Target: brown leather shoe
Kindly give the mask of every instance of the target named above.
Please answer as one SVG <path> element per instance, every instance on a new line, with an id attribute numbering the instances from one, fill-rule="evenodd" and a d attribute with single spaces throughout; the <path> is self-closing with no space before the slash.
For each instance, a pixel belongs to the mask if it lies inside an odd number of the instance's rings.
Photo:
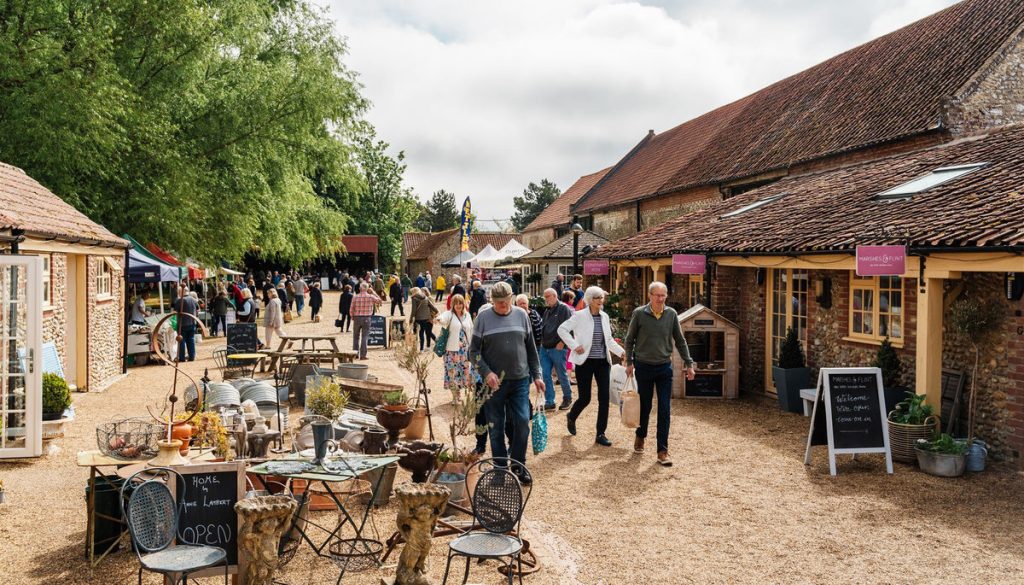
<path id="1" fill-rule="evenodd" d="M 645 439 L 640 437 L 635 437 L 634 446 L 634 453 L 644 453 L 644 447 Z"/>
<path id="2" fill-rule="evenodd" d="M 663 466 L 668 467 L 672 466 L 673 464 L 667 452 L 668 451 L 662 451 L 657 454 L 657 460 L 659 464 Z"/>

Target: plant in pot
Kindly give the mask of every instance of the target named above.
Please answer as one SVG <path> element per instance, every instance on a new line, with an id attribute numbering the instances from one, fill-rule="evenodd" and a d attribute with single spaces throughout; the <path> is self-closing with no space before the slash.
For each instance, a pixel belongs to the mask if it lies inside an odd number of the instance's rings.
<path id="1" fill-rule="evenodd" d="M 439 465 L 434 477 L 435 482 L 444 484 L 452 490 L 451 502 L 458 503 L 466 499 L 468 495 L 465 490 L 467 470 L 479 459 L 479 454 L 471 448 L 459 447 L 459 437 L 472 436 L 487 433 L 488 427 L 476 425 L 476 417 L 492 393 L 491 389 L 483 384 L 479 393 L 473 385 L 469 385 L 458 392 L 453 392 L 452 409 L 448 426 L 450 447 L 446 447 L 438 456 Z M 474 477 L 470 477 L 468 483 L 475 485 Z"/>
<path id="2" fill-rule="evenodd" d="M 410 327 L 395 349 L 395 354 L 399 367 L 411 373 L 416 381 L 417 392 L 424 395 L 428 392 L 426 386 L 430 365 L 436 356 L 432 351 L 420 352 L 417 339 Z"/>
<path id="3" fill-rule="evenodd" d="M 772 377 L 776 390 L 780 409 L 794 413 L 803 413 L 803 406 L 799 391 L 810 386 L 811 371 L 805 364 L 804 352 L 795 329 L 790 327 L 780 348 L 778 359 L 778 365 L 772 367 Z"/>
<path id="4" fill-rule="evenodd" d="M 963 474 L 965 470 L 968 447 L 967 441 L 956 439 L 947 434 L 943 433 L 935 436 L 932 440 L 920 439 L 916 443 L 915 448 L 918 464 L 922 470 L 929 474 L 942 477 L 957 477 Z"/>
<path id="5" fill-rule="evenodd" d="M 312 386 L 306 389 L 306 404 L 311 414 L 323 416 L 332 421 L 337 420 L 342 414 L 348 402 L 349 394 L 343 390 L 338 382 L 333 377 L 323 376 Z"/>
<path id="6" fill-rule="evenodd" d="M 208 411 L 197 414 L 193 419 L 193 424 L 195 428 L 193 435 L 194 441 L 201 447 L 212 448 L 215 456 L 226 461 L 232 458 L 227 429 L 224 425 L 220 415 L 215 412 Z"/>
<path id="7" fill-rule="evenodd" d="M 907 392 L 906 399 L 899 403 L 887 416 L 887 422 L 892 458 L 903 463 L 913 463 L 918 460 L 915 448 L 918 441 L 929 439 L 938 427 L 938 418 L 934 416 L 932 406 L 925 402 L 927 396 Z"/>
<path id="8" fill-rule="evenodd" d="M 70 406 L 72 401 L 69 387 L 65 380 L 55 373 L 47 372 L 43 374 L 42 387 L 42 408 L 43 412 L 42 419 L 45 421 L 53 421 L 61 419 L 65 410 Z"/>
<path id="9" fill-rule="evenodd" d="M 887 415 L 895 409 L 896 405 L 904 399 L 909 391 L 908 387 L 901 385 L 903 366 L 896 351 L 888 337 L 882 341 L 871 367 L 876 367 L 881 370 L 886 411 Z"/>
<path id="10" fill-rule="evenodd" d="M 967 340 L 974 348 L 974 361 L 971 371 L 971 385 L 968 404 L 968 431 L 966 443 L 972 462 L 972 470 L 984 470 L 984 457 L 988 454 L 983 444 L 975 442 L 975 423 L 977 404 L 977 379 L 981 345 L 987 342 L 994 332 L 999 330 L 1005 314 L 1001 303 L 985 302 L 975 297 L 966 295 L 957 299 L 950 307 L 950 327 L 963 339 Z"/>

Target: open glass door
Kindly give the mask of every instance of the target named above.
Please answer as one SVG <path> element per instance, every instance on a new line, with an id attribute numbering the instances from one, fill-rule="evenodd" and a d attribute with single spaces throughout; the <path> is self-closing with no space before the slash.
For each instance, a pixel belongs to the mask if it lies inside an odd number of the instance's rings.
<path id="1" fill-rule="evenodd" d="M 41 258 L 34 256 L 0 255 L 0 458 L 34 457 L 42 454 L 42 397 L 41 374 L 38 362 L 41 357 Z"/>

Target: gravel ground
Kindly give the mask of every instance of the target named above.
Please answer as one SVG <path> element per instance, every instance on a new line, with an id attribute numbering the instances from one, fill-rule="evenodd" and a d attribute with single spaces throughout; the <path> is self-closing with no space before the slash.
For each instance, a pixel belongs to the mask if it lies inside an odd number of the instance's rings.
<path id="1" fill-rule="evenodd" d="M 734 583 L 1024 583 L 1024 475 L 1003 468 L 954 480 L 934 478 L 897 463 L 895 476 L 884 474 L 884 462 L 876 456 L 840 460 L 839 476 L 830 478 L 824 448 L 817 448 L 812 467 L 802 465 L 807 419 L 779 412 L 772 404 L 756 400 L 724 401 L 674 401 L 670 447 L 676 466 L 666 469 L 656 465 L 652 448 L 646 455 L 632 454 L 632 435 L 612 415 L 608 436 L 615 444 L 609 449 L 593 444 L 594 405 L 581 416 L 578 436 L 568 436 L 563 413 L 551 414 L 548 451 L 528 461 L 536 484 L 523 529 L 544 567 L 525 581 L 533 584 Z M 0 583 L 127 583 L 135 581 L 136 557 L 122 550 L 91 570 L 83 557 L 85 524 L 84 486 L 89 472 L 74 465 L 77 451 L 95 448 L 95 425 L 117 416 L 145 414 L 145 406 L 158 404 L 170 387 L 171 369 L 159 366 L 130 369 L 128 376 L 103 393 L 74 395 L 76 418 L 65 438 L 54 442 L 57 451 L 41 459 L 0 463 L 0 476 L 7 487 L 7 504 L 0 506 Z M 330 583 L 337 577 L 335 566 L 303 549 L 279 576 L 287 583 Z M 372 374 L 413 389 L 411 376 L 398 369 L 389 350 L 373 350 L 369 362 Z M 328 293 L 323 321 L 314 325 L 305 317 L 284 327 L 288 333 L 333 332 L 337 295 Z M 436 428 L 441 428 L 449 396 L 442 388 L 441 364 L 435 361 L 430 379 Z M 210 353 L 224 341 L 212 338 L 201 345 L 199 360 L 186 367 L 195 376 L 214 366 Z M 374 524 L 384 539 L 394 528 L 394 507 L 385 507 L 373 513 Z M 345 583 L 375 584 L 392 566 L 346 575 Z M 504 583 L 492 566 L 480 566 L 470 574 L 472 583 Z M 447 540 L 436 540 L 431 572 L 440 582 Z M 409 480 L 402 470 L 396 482 Z M 159 583 L 151 574 L 143 582 Z"/>

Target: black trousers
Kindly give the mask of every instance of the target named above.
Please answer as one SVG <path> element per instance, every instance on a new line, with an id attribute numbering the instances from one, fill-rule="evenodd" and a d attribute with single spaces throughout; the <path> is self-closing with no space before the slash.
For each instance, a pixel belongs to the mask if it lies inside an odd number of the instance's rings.
<path id="1" fill-rule="evenodd" d="M 321 308 L 321 306 L 317 305 L 310 305 L 311 313 L 311 319 L 315 319 L 319 313 Z"/>
<path id="2" fill-rule="evenodd" d="M 352 324 L 352 319 L 350 314 L 346 312 L 340 314 L 341 324 L 341 331 L 350 331 Z"/>
<path id="3" fill-rule="evenodd" d="M 597 358 L 588 358 L 583 364 L 574 366 L 578 388 L 578 398 L 567 416 L 575 421 L 580 414 L 589 404 L 591 400 L 591 394 L 592 382 L 596 380 L 598 391 L 598 412 L 596 430 L 597 435 L 603 435 L 606 431 L 608 420 L 610 377 L 610 365 L 607 359 Z"/>
<path id="4" fill-rule="evenodd" d="M 424 349 L 424 344 L 428 349 L 431 343 L 437 339 L 432 330 L 433 326 L 431 320 L 416 320 L 415 323 L 419 330 L 419 347 L 421 351 Z"/>
<path id="5" fill-rule="evenodd" d="M 391 299 L 391 316 L 394 316 L 395 309 L 398 308 L 401 316 L 404 316 L 404 307 L 402 303 L 402 299 L 400 295 Z"/>
<path id="6" fill-rule="evenodd" d="M 442 299 L 443 293 L 443 289 L 441 290 L 437 290 L 435 300 L 436 302 L 440 302 Z"/>

